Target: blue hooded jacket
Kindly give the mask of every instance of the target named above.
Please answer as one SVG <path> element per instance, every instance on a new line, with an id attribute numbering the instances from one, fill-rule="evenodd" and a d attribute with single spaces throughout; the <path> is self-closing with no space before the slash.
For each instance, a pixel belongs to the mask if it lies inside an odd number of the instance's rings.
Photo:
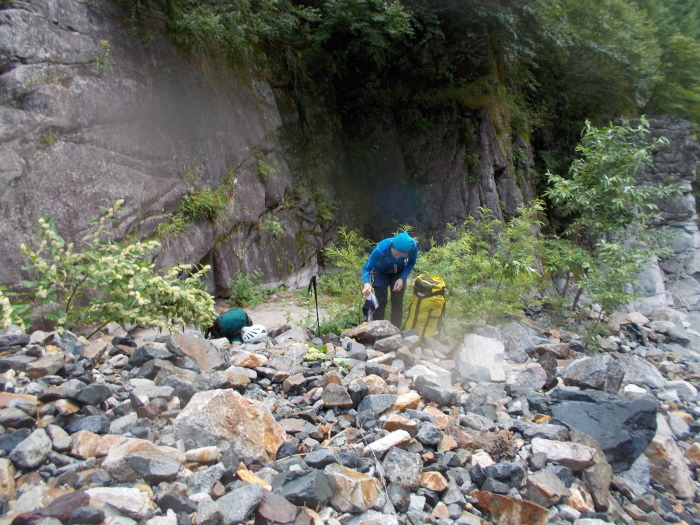
<path id="1" fill-rule="evenodd" d="M 405 282 L 416 263 L 418 255 L 418 244 L 412 239 L 413 246 L 405 257 L 397 258 L 393 257 L 391 250 L 393 238 L 388 238 L 379 242 L 362 268 L 362 276 L 363 284 L 370 283 L 372 279 L 372 274 L 378 274 L 389 275 L 400 274 L 400 278 Z"/>

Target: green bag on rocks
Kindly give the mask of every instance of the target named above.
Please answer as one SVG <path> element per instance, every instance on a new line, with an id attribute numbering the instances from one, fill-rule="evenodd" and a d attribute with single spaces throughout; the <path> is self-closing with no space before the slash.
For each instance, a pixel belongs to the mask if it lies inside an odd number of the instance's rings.
<path id="1" fill-rule="evenodd" d="M 241 331 L 244 327 L 253 325 L 252 321 L 246 312 L 240 308 L 235 308 L 217 317 L 212 326 L 207 333 L 207 338 L 214 339 L 226 337 L 230 342 L 241 341 Z"/>

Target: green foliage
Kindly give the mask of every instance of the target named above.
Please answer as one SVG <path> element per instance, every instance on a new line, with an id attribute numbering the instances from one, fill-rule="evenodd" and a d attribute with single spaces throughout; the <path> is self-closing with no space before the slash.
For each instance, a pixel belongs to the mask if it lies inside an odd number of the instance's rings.
<path id="1" fill-rule="evenodd" d="M 284 228 L 281 222 L 276 217 L 272 217 L 262 222 L 260 227 L 262 231 L 271 236 L 278 239 L 282 237 L 284 233 Z"/>
<path id="2" fill-rule="evenodd" d="M 100 40 L 100 50 L 98 55 L 95 60 L 95 65 L 92 73 L 96 76 L 101 76 L 112 67 L 110 55 L 111 51 L 111 43 L 107 40 Z"/>
<path id="3" fill-rule="evenodd" d="M 266 181 L 273 177 L 277 174 L 279 169 L 279 165 L 277 161 L 267 162 L 261 159 L 259 159 L 256 164 L 256 171 L 263 181 Z"/>
<path id="4" fill-rule="evenodd" d="M 238 306 L 243 307 L 254 307 L 263 303 L 265 293 L 261 288 L 261 281 L 263 274 L 262 270 L 256 269 L 246 274 L 240 271 L 236 272 L 235 276 L 229 280 L 229 286 L 228 293 L 230 294 L 229 299 Z"/>
<path id="5" fill-rule="evenodd" d="M 323 313 L 320 317 L 320 334 L 339 333 L 346 328 L 347 323 L 358 324 L 361 320 L 360 307 L 363 300 L 361 293 L 362 284 L 360 277 L 361 269 L 373 244 L 370 240 L 363 238 L 357 230 L 348 230 L 341 228 L 338 233 L 339 241 L 322 252 L 329 272 L 319 277 L 318 282 L 318 293 L 323 296 Z M 316 328 L 316 321 L 315 302 L 308 302 L 309 314 L 304 322 L 309 326 Z"/>
<path id="6" fill-rule="evenodd" d="M 417 270 L 441 277 L 447 284 L 447 314 L 452 320 L 489 322 L 494 319 L 503 319 L 506 315 L 522 308 L 526 303 L 527 297 L 536 291 L 539 275 L 536 266 L 536 259 L 539 254 L 539 244 L 537 234 L 538 223 L 537 216 L 542 208 L 538 201 L 529 206 L 520 208 L 516 217 L 506 224 L 495 218 L 490 210 L 482 209 L 479 219 L 470 218 L 462 224 L 449 226 L 449 239 L 441 245 L 434 244 L 419 258 Z"/>
<path id="7" fill-rule="evenodd" d="M 681 189 L 678 184 L 659 187 L 638 184 L 636 178 L 640 168 L 650 162 L 651 152 L 667 144 L 665 138 L 650 139 L 646 121 L 642 119 L 636 126 L 626 124 L 600 129 L 595 128 L 588 123 L 576 152 L 580 155 L 572 164 L 567 178 L 548 173 L 550 188 L 546 193 L 558 212 L 570 221 L 564 233 L 565 241 L 551 238 L 544 253 L 544 262 L 553 276 L 565 277 L 567 284 L 572 279 L 580 290 L 587 292 L 591 301 L 600 304 L 603 312 L 609 312 L 634 300 L 638 295 L 633 291 L 642 267 L 653 256 L 663 254 L 663 235 L 652 226 L 660 217 L 657 203 L 680 193 Z"/>
<path id="8" fill-rule="evenodd" d="M 229 198 L 222 189 L 217 189 L 209 187 L 197 189 L 191 188 L 189 193 L 183 197 L 180 203 L 180 210 L 185 219 L 190 220 L 207 220 L 214 222 L 225 209 L 229 202 Z"/>
<path id="9" fill-rule="evenodd" d="M 108 226 L 122 203 L 118 200 L 95 225 L 95 232 L 84 238 L 82 246 L 78 249 L 71 243 L 66 243 L 58 233 L 52 220 L 44 217 L 39 220 L 41 242 L 35 250 L 23 244 L 21 247 L 32 263 L 24 269 L 34 274 L 33 280 L 22 283 L 28 289 L 27 302 L 34 306 L 48 306 L 50 311 L 43 316 L 55 322 L 59 330 L 71 329 L 76 326 L 88 326 L 95 333 L 112 321 L 123 326 L 129 324 L 158 327 L 169 327 L 175 324 L 209 327 L 215 316 L 213 298 L 201 288 L 201 280 L 210 267 L 204 267 L 192 272 L 188 265 L 180 265 L 161 273 L 157 273 L 151 257 L 160 244 L 155 241 L 131 241 L 127 245 L 111 241 Z"/>

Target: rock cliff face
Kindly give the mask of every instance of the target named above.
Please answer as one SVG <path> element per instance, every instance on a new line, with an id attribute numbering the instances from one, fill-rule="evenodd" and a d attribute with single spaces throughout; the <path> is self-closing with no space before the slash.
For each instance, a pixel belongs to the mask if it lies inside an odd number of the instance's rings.
<path id="1" fill-rule="evenodd" d="M 700 160 L 700 152 L 697 141 L 693 136 L 690 123 L 674 117 L 649 118 L 651 134 L 656 137 L 663 136 L 669 140 L 669 146 L 656 153 L 652 164 L 640 174 L 640 181 L 647 183 L 661 185 L 679 181 L 683 189 L 683 193 L 671 201 L 659 204 L 664 221 L 659 226 L 671 234 L 671 256 L 664 260 L 651 262 L 644 271 L 641 282 L 644 298 L 632 308 L 648 314 L 656 307 L 672 307 L 685 311 L 697 311 L 700 307 L 700 234 L 698 230 L 695 198 L 692 191 Z"/>
<path id="2" fill-rule="evenodd" d="M 362 228 L 365 234 L 378 238 L 391 233 L 399 224 L 410 224 L 426 235 L 440 239 L 446 223 L 462 221 L 481 207 L 492 208 L 498 217 L 512 216 L 518 205 L 534 198 L 531 183 L 532 157 L 528 142 L 496 127 L 485 111 L 477 110 L 465 121 L 465 116 L 445 113 L 428 133 L 406 132 L 390 115 L 371 119 L 352 115 L 338 116 L 331 93 L 301 108 L 288 81 L 249 68 L 223 72 L 202 58 L 187 56 L 168 40 L 161 15 L 155 10 L 142 10 L 137 24 L 129 5 L 112 0 L 38 0 L 29 2 L 5 1 L 0 12 L 0 223 L 0 285 L 16 286 L 26 261 L 18 245 L 36 238 L 36 220 L 41 213 L 55 218 L 59 232 L 69 241 L 80 241 L 104 208 L 117 198 L 126 200 L 114 237 L 158 235 L 164 247 L 155 257 L 161 267 L 181 262 L 211 264 L 210 291 L 225 295 L 230 278 L 240 271 L 263 270 L 265 284 L 303 285 L 316 270 L 319 250 L 333 238 L 338 221 Z M 176 221 L 183 196 L 201 188 L 212 188 L 228 198 L 225 211 L 215 220 Z M 694 239 L 697 232 L 689 233 L 689 225 L 677 227 Z M 678 128 L 681 143 L 689 130 Z"/>

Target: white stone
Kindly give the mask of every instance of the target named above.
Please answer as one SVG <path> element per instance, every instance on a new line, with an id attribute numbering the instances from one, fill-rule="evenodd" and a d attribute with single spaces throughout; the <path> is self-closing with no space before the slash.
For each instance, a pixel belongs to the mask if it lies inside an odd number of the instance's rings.
<path id="1" fill-rule="evenodd" d="M 92 506 L 97 506 L 101 508 L 110 507 L 126 514 L 131 518 L 140 520 L 156 509 L 155 503 L 150 498 L 148 494 L 136 488 L 120 487 L 99 487 L 90 489 L 85 492 L 90 496 Z"/>
<path id="2" fill-rule="evenodd" d="M 382 457 L 392 446 L 397 446 L 402 448 L 410 442 L 411 438 L 410 434 L 406 431 L 401 429 L 395 431 L 380 439 L 369 444 L 365 449 L 365 453 L 373 453 L 380 457 Z"/>
<path id="3" fill-rule="evenodd" d="M 477 366 L 482 366 L 488 368 L 493 382 L 503 382 L 507 379 L 504 369 L 505 350 L 503 342 L 496 339 L 484 337 L 474 334 L 467 334 L 462 340 L 456 353 L 457 364 L 464 362 Z"/>

